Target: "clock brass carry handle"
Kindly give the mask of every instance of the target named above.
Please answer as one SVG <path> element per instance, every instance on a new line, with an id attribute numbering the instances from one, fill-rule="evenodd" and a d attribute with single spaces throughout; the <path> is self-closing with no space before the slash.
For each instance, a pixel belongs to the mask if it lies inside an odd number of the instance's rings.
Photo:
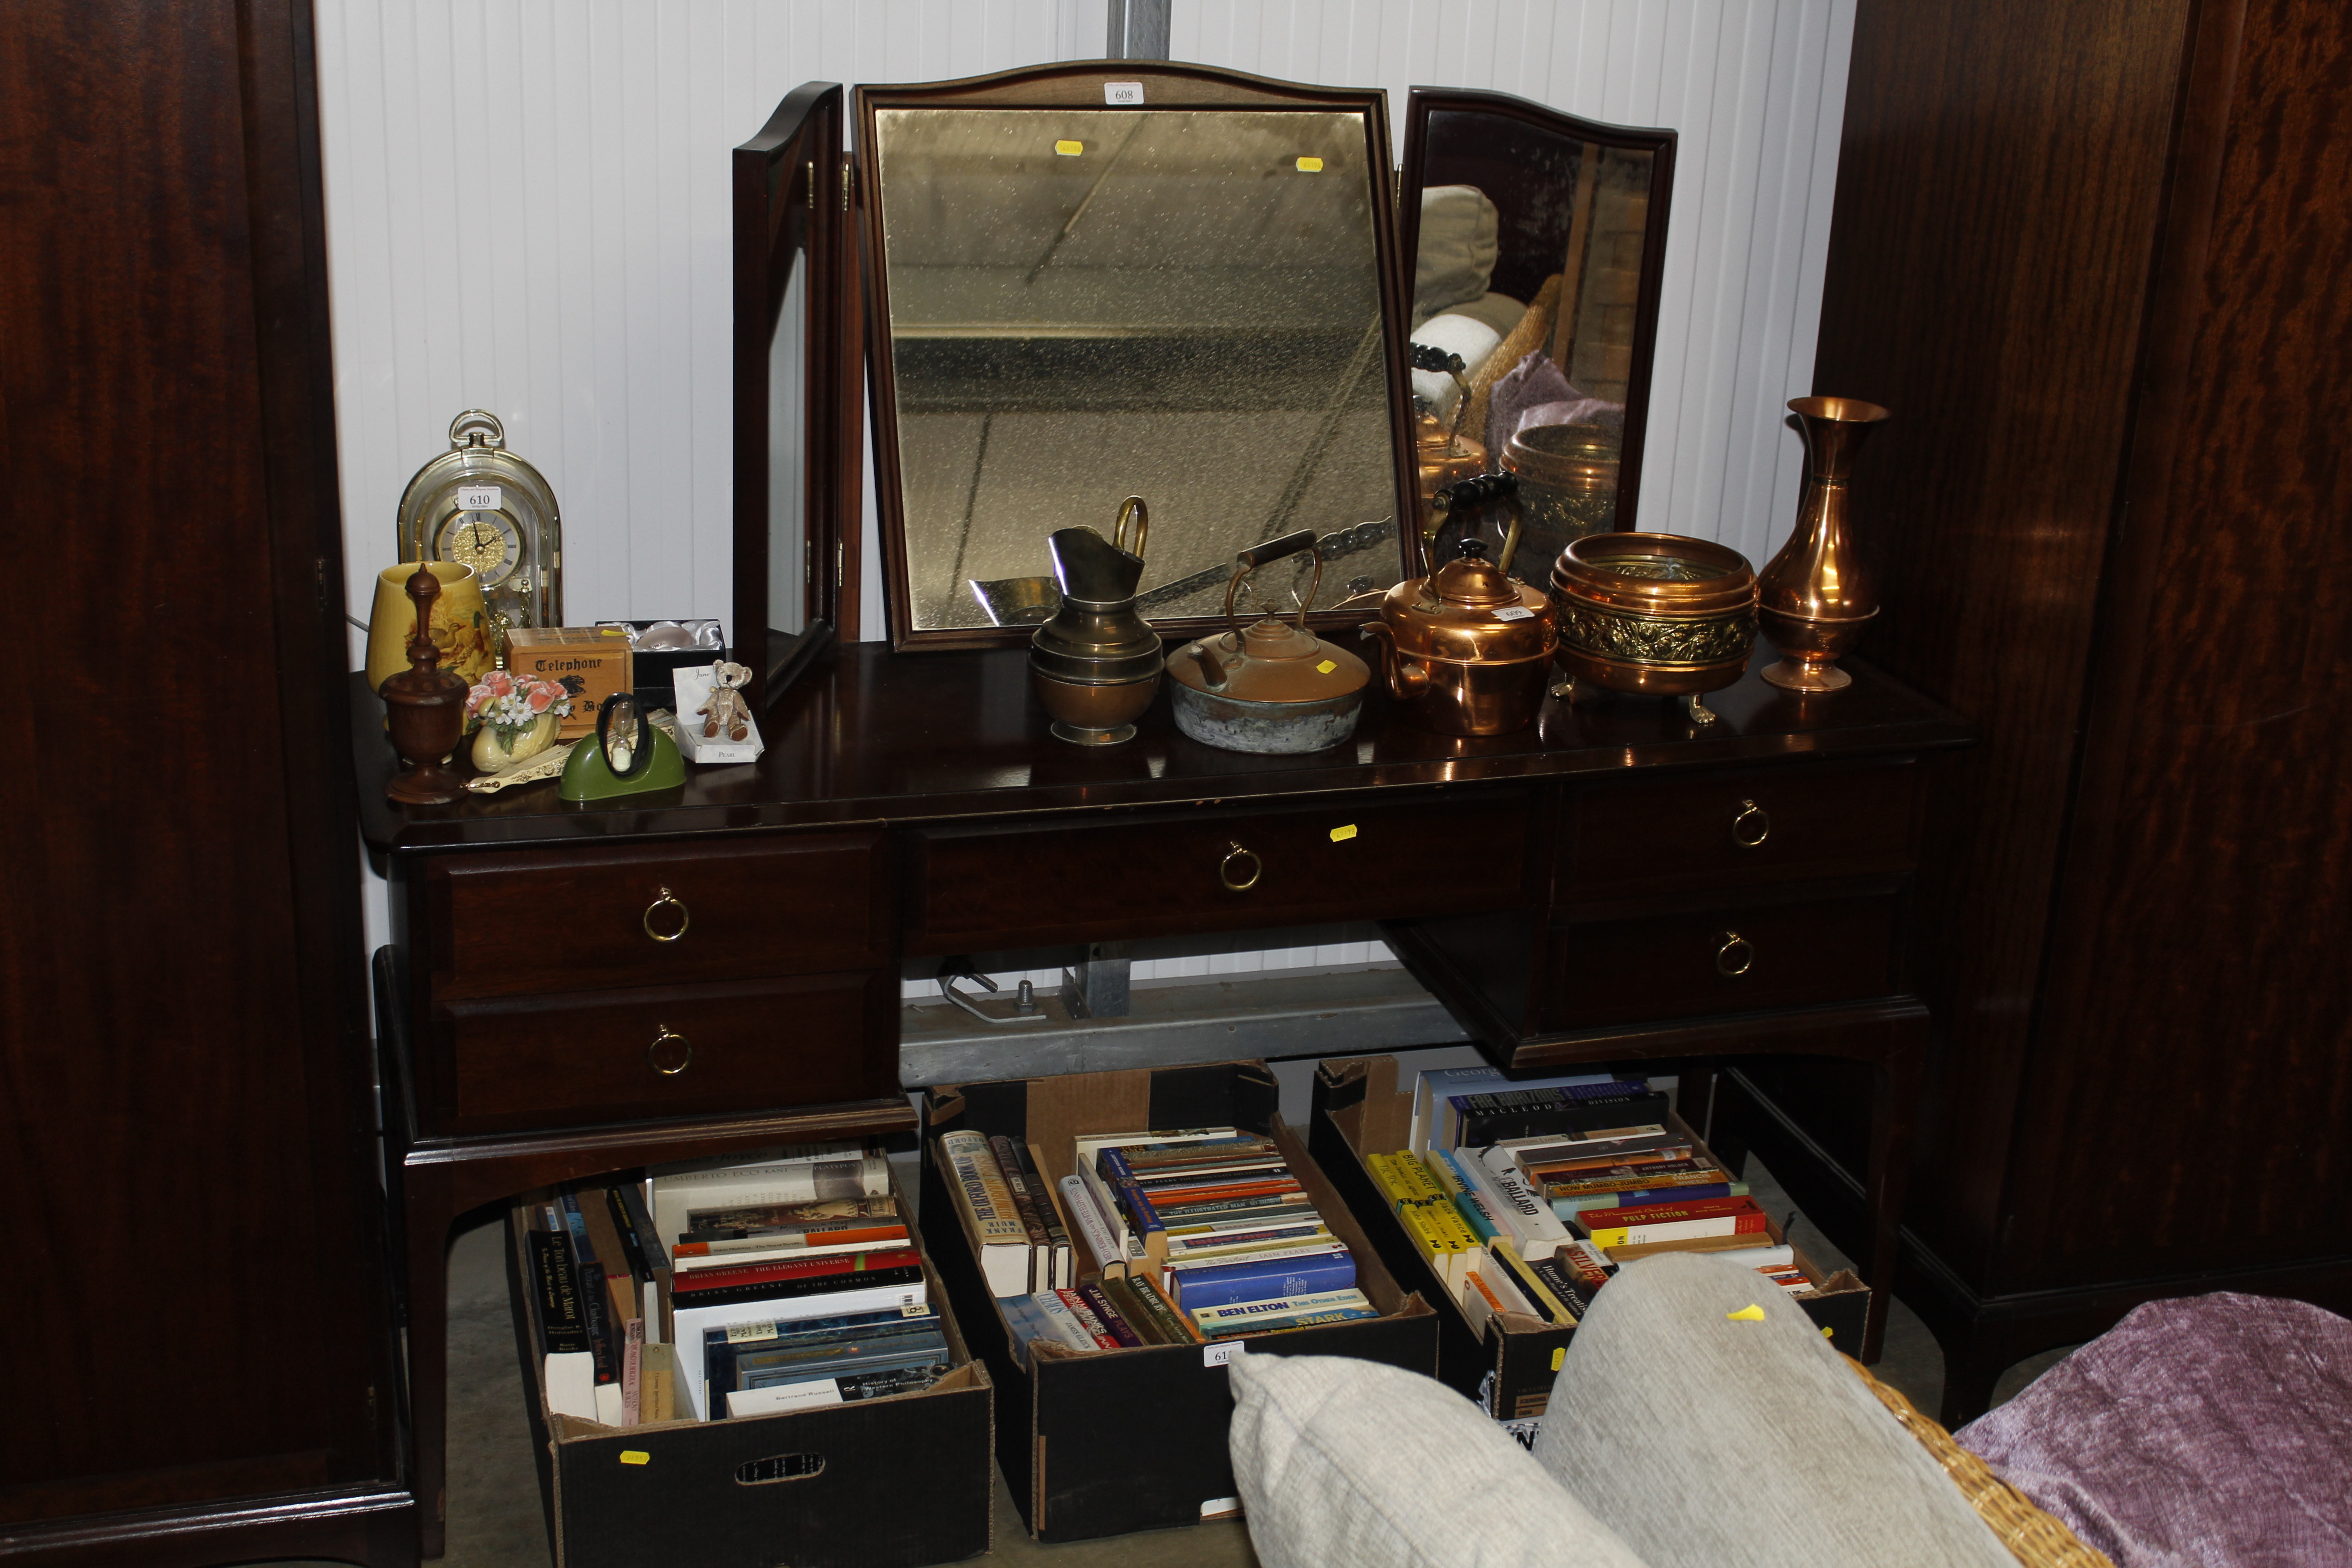
<path id="1" fill-rule="evenodd" d="M 693 1048 L 687 1037 L 664 1024 L 656 1024 L 657 1033 L 648 1048 L 648 1063 L 662 1076 L 676 1076 L 686 1070 L 693 1059 Z"/>
<path id="2" fill-rule="evenodd" d="M 1725 931 L 1716 956 L 1715 965 L 1718 974 L 1727 979 L 1736 979 L 1748 973 L 1755 960 L 1754 945 L 1736 931 Z"/>
<path id="3" fill-rule="evenodd" d="M 647 937 L 658 942 L 674 942 L 686 935 L 690 924 L 690 910 L 667 886 L 659 887 L 657 898 L 646 909 L 641 922 Z M 663 925 L 672 927 L 667 930 L 657 929 L 656 921 L 658 915 Z M 674 911 L 674 915 L 662 914 L 666 907 Z"/>
<path id="4" fill-rule="evenodd" d="M 1229 851 L 1220 862 L 1219 876 L 1222 885 L 1229 890 L 1239 892 L 1245 891 L 1256 886 L 1263 873 L 1263 862 L 1255 853 L 1245 848 L 1237 842 L 1229 841 Z M 1241 863 L 1245 861 L 1247 865 L 1246 875 L 1243 875 Z"/>
<path id="5" fill-rule="evenodd" d="M 1759 847 L 1768 838 L 1771 826 L 1771 821 L 1768 813 L 1753 800 L 1742 800 L 1730 826 L 1731 837 L 1737 846 L 1751 849 Z"/>

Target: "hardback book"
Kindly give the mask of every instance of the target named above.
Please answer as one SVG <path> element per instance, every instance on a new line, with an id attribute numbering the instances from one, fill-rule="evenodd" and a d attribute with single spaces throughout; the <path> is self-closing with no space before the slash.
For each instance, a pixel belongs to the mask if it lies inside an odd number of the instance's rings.
<path id="1" fill-rule="evenodd" d="M 1147 1314 L 1167 1332 L 1171 1343 L 1197 1342 L 1201 1337 L 1189 1316 L 1172 1303 L 1154 1281 L 1140 1274 L 1129 1274 L 1125 1282 Z"/>
<path id="2" fill-rule="evenodd" d="M 1350 1288 L 1357 1282 L 1354 1259 L 1343 1245 L 1297 1256 L 1257 1258 L 1244 1262 L 1170 1270 L 1170 1293 L 1176 1305 L 1188 1311 L 1245 1301 L 1290 1297 Z"/>
<path id="3" fill-rule="evenodd" d="M 694 1213 L 709 1214 L 752 1205 L 792 1205 L 862 1197 L 888 1197 L 891 1192 L 888 1163 L 878 1143 L 842 1142 L 797 1146 L 757 1163 L 698 1165 L 655 1175 L 650 1204 L 656 1231 L 667 1244 L 696 1226 Z"/>
<path id="4" fill-rule="evenodd" d="M 1108 1350 L 1119 1348 L 1121 1342 L 1077 1289 L 1061 1288 L 1052 1292 L 1063 1304 L 1097 1349 Z"/>
<path id="5" fill-rule="evenodd" d="M 1181 1331 L 1172 1338 L 1169 1328 L 1150 1310 L 1129 1280 L 1122 1277 L 1107 1277 L 1096 1282 L 1110 1305 L 1146 1345 L 1183 1342 Z"/>
<path id="6" fill-rule="evenodd" d="M 668 1344 L 647 1342 L 641 1352 L 641 1424 L 652 1425 L 678 1418 L 676 1399 L 677 1372 L 674 1347 Z"/>
<path id="7" fill-rule="evenodd" d="M 634 1181 L 619 1181 L 606 1190 L 607 1204 L 625 1249 L 631 1249 L 633 1272 L 640 1278 L 641 1315 L 645 1321 L 647 1343 L 662 1342 L 668 1331 L 663 1313 L 672 1270 L 667 1247 L 654 1231 L 640 1184 Z"/>
<path id="8" fill-rule="evenodd" d="M 565 1239 L 569 1247 L 573 1280 L 588 1332 L 598 1385 L 617 1384 L 620 1372 L 621 1325 L 614 1319 L 602 1261 L 596 1257 L 574 1194 L 562 1193 L 556 1202 L 542 1206 L 549 1229 Z"/>
<path id="9" fill-rule="evenodd" d="M 1379 1312 L 1359 1289 L 1344 1289 L 1194 1309 L 1190 1315 L 1201 1338 L 1211 1341 L 1244 1334 L 1375 1318 Z"/>
<path id="10" fill-rule="evenodd" d="M 989 1149 L 1011 1198 L 1016 1215 L 1025 1229 L 1031 1250 L 1027 1293 L 1055 1287 L 1053 1251 L 1036 1194 L 1032 1193 L 1022 1173 L 1013 1139 L 998 1133 L 988 1138 Z"/>
<path id="11" fill-rule="evenodd" d="M 992 1294 L 999 1297 L 1031 1294 L 1032 1249 L 1028 1227 L 1020 1217 L 986 1135 L 971 1130 L 942 1134 L 935 1146 L 945 1165 L 943 1173 Z"/>
<path id="12" fill-rule="evenodd" d="M 1444 1121 L 1451 1098 L 1460 1094 L 1604 1083 L 1612 1080 L 1612 1074 L 1600 1073 L 1543 1076 L 1513 1080 L 1501 1069 L 1485 1065 L 1468 1068 L 1424 1070 L 1416 1080 L 1408 1146 L 1418 1155 L 1433 1147 L 1454 1148 L 1461 1146 Z"/>
<path id="13" fill-rule="evenodd" d="M 1044 1313 L 1055 1335 L 1066 1345 L 1072 1349 L 1090 1352 L 1103 1348 L 1090 1331 L 1085 1327 L 1068 1303 L 1057 1289 L 1037 1293 L 1028 1299 Z"/>
<path id="14" fill-rule="evenodd" d="M 838 1289 L 796 1297 L 767 1297 L 747 1301 L 708 1300 L 675 1303 L 673 1312 L 679 1381 L 691 1418 L 706 1418 L 712 1406 L 705 1389 L 705 1331 L 741 1323 L 783 1321 L 834 1316 L 853 1316 L 898 1309 L 909 1317 L 929 1314 L 928 1285 L 920 1268 L 845 1276 L 856 1283 Z M 730 1298 L 735 1292 L 708 1292 L 708 1296 Z"/>
<path id="15" fill-rule="evenodd" d="M 946 1359 L 948 1352 L 944 1336 L 933 1330 L 888 1338 L 845 1342 L 820 1342 L 774 1350 L 751 1350 L 722 1345 L 706 1353 L 706 1376 L 714 1389 L 747 1388 L 886 1366 L 925 1363 Z"/>
<path id="16" fill-rule="evenodd" d="M 1140 1145 L 1160 1149 L 1172 1144 L 1206 1142 L 1220 1140 L 1230 1142 L 1247 1135 L 1237 1129 L 1225 1127 L 1174 1130 L 1150 1130 L 1121 1133 L 1080 1135 L 1074 1140 L 1073 1168 L 1087 1183 L 1113 1227 L 1119 1256 L 1132 1258 L 1146 1256 L 1151 1246 L 1131 1224 L 1124 1207 L 1099 1172 L 1099 1153 L 1105 1149 Z"/>
<path id="17" fill-rule="evenodd" d="M 584 1310 L 580 1303 L 568 1239 L 537 1228 L 527 1233 L 526 1240 L 531 1262 L 538 1305 L 536 1321 L 542 1354 L 585 1353 L 590 1350 Z"/>
<path id="18" fill-rule="evenodd" d="M 1666 1095 L 1640 1083 L 1584 1086 L 1581 1092 L 1574 1089 L 1507 1094 L 1475 1094 L 1454 1097 L 1451 1105 L 1456 1146 L 1486 1146 L 1510 1139 L 1562 1134 L 1633 1123 L 1663 1121 L 1669 1108 Z"/>
<path id="19" fill-rule="evenodd" d="M 943 1364 L 855 1374 L 730 1394 L 728 1413 L 733 1416 L 765 1415 L 918 1392 L 931 1385 L 947 1369 Z"/>
<path id="20" fill-rule="evenodd" d="M 1722 1260 L 1747 1268 L 1795 1267 L 1794 1247 L 1785 1244 L 1754 1246 L 1720 1251 L 1712 1255 Z"/>
<path id="21" fill-rule="evenodd" d="M 574 1194 L 578 1213 L 587 1231 L 588 1239 L 601 1265 L 612 1318 L 625 1347 L 626 1341 L 626 1324 L 644 1316 L 642 1286 L 647 1277 L 640 1273 L 641 1261 L 632 1258 L 613 1218 L 608 1189 L 590 1186 Z"/>
<path id="22" fill-rule="evenodd" d="M 695 1211 L 707 1223 L 664 1240 L 672 1244 L 690 1243 L 712 1245 L 809 1234 L 829 1229 L 859 1229 L 904 1222 L 896 1196 L 887 1195 L 791 1204 L 755 1205 Z"/>
<path id="23" fill-rule="evenodd" d="M 1543 1184 L 1547 1195 L 1554 1199 L 1611 1194 L 1650 1186 L 1675 1186 L 1729 1182 L 1728 1173 L 1707 1159 L 1694 1159 L 1609 1168 L 1547 1180 Z"/>
<path id="24" fill-rule="evenodd" d="M 677 1250 L 675 1268 L 678 1276 L 757 1262 L 905 1248 L 909 1243 L 908 1230 L 903 1224 L 851 1230 L 816 1232 L 806 1237 L 765 1237 L 712 1243 L 681 1243 Z"/>
<path id="25" fill-rule="evenodd" d="M 677 1310 L 730 1302 L 750 1303 L 766 1300 L 794 1300 L 878 1284 L 898 1284 L 922 1279 L 919 1255 L 909 1248 L 892 1252 L 751 1266 L 740 1270 L 722 1269 L 681 1278 L 673 1290 L 673 1304 Z"/>
<path id="26" fill-rule="evenodd" d="M 1457 1168 L 1474 1184 L 1498 1221 L 1513 1235 L 1516 1250 L 1526 1260 L 1550 1256 L 1571 1235 L 1540 1192 L 1527 1181 L 1507 1151 L 1490 1148 L 1473 1159 L 1457 1162 Z"/>
<path id="27" fill-rule="evenodd" d="M 1600 1248 L 1646 1245 L 1695 1238 L 1764 1233 L 1768 1218 L 1752 1199 L 1742 1196 L 1616 1211 L 1600 1211 L 1584 1216 L 1588 1238 Z"/>
<path id="28" fill-rule="evenodd" d="M 1534 1315 L 1556 1325 L 1575 1326 L 1579 1316 L 1538 1277 L 1527 1259 L 1508 1242 L 1498 1238 L 1487 1250 L 1496 1273 L 1512 1285 L 1532 1308 Z"/>
<path id="29" fill-rule="evenodd" d="M 1136 1326 L 1128 1320 L 1098 1282 L 1089 1281 L 1074 1287 L 1103 1327 L 1123 1347 L 1140 1346 L 1148 1342 Z"/>
<path id="30" fill-rule="evenodd" d="M 1126 1274 L 1128 1263 L 1114 1235 L 1112 1226 L 1083 1176 L 1075 1174 L 1062 1178 L 1058 1184 L 1065 1210 L 1098 1271 L 1106 1277 Z"/>
<path id="31" fill-rule="evenodd" d="M 1577 1275 L 1559 1256 L 1528 1261 L 1528 1269 L 1536 1280 L 1569 1310 L 1571 1321 L 1579 1321 L 1591 1310 L 1597 1289 Z"/>
<path id="32" fill-rule="evenodd" d="M 1032 1145 L 1024 1140 L 1013 1142 L 1014 1155 L 1024 1181 L 1034 1198 L 1046 1232 L 1046 1244 L 1051 1253 L 1045 1285 L 1056 1288 L 1072 1284 L 1076 1277 L 1075 1253 L 1066 1216 L 1052 1186 L 1047 1183 Z"/>
<path id="33" fill-rule="evenodd" d="M 1749 1195 L 1746 1182 L 1717 1182 L 1678 1186 L 1661 1186 L 1570 1198 L 1554 1197 L 1551 1201 L 1555 1214 L 1564 1220 L 1576 1221 L 1580 1215 L 1605 1218 L 1612 1211 L 1684 1201 Z"/>

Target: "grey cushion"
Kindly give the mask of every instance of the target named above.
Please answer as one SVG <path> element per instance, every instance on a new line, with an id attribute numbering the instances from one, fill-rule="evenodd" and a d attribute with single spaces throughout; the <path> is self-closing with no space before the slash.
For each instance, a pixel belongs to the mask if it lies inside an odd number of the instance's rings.
<path id="1" fill-rule="evenodd" d="M 2013 1559 L 1926 1451 L 1876 1400 L 1793 1300 L 1752 1271 L 1699 1254 L 1663 1254 L 1628 1265 L 1601 1292 L 1571 1342 L 1552 1391 L 1534 1458 L 1654 1568 L 2015 1568 Z M 1731 1316 L 1759 1307 L 1761 1321 Z"/>
<path id="2" fill-rule="evenodd" d="M 1274 1355 L 1236 1353 L 1229 1367 L 1236 1407 L 1231 1427 L 1231 1454 L 1254 1547 L 1263 1568 L 1641 1568 L 1641 1560 L 1553 1481 L 1519 1446 L 1467 1400 L 1431 1378 L 1354 1358 Z"/>

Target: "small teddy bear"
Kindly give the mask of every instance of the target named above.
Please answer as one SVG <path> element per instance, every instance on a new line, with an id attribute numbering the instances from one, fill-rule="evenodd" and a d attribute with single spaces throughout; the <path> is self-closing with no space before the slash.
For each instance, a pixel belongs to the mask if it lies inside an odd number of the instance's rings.
<path id="1" fill-rule="evenodd" d="M 730 740 L 741 742 L 748 736 L 748 705 L 739 690 L 751 679 L 751 668 L 721 659 L 712 665 L 713 686 L 706 704 L 697 710 L 698 716 L 707 716 L 701 733 L 703 739 L 715 739 L 724 728 Z"/>

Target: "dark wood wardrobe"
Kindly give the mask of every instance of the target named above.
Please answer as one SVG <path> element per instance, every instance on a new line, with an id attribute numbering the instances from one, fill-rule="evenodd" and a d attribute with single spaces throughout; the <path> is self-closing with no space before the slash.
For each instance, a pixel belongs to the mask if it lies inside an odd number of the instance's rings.
<path id="1" fill-rule="evenodd" d="M 0 768 L 0 1205 L 5 1205 L 8 1419 L 0 1425 L 0 1560 L 46 1564 L 204 1564 L 286 1556 L 413 1563 L 415 1515 L 398 1462 L 401 1404 L 372 1118 L 310 10 L 305 0 L 19 0 L 0 12 L 0 500 L 13 668 Z"/>
<path id="2" fill-rule="evenodd" d="M 1909 1210 L 1903 1290 L 1947 1349 L 1948 1418 L 1980 1409 L 1999 1372 L 2024 1355 L 2099 1333 L 2141 1300 L 2219 1289 L 2284 1294 L 2352 1309 L 2352 9 L 2329 0 L 1863 0 L 1856 26 L 1814 387 L 1895 411 L 1858 465 L 1853 510 L 1881 568 L 1885 607 L 1864 655 L 1978 722 L 1985 742 L 1948 772 L 1958 807 L 1922 904 L 1940 921 L 1925 989 L 1941 1021 Z M 1725 1111 L 1807 1208 L 1853 1236 L 1866 1106 L 1835 1073 L 1790 1067 L 1751 1073 Z"/>

